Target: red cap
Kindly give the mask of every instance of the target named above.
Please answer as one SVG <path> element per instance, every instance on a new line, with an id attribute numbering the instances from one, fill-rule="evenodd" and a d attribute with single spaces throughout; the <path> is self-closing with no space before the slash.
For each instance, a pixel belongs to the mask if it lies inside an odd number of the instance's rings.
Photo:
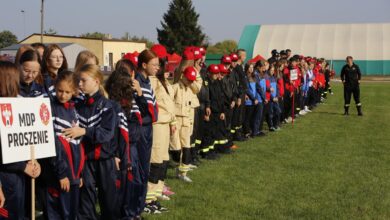
<path id="1" fill-rule="evenodd" d="M 209 65 L 208 70 L 208 72 L 212 74 L 216 74 L 220 73 L 220 69 L 219 69 L 218 65 L 214 64 L 210 64 L 212 65 Z"/>
<path id="2" fill-rule="evenodd" d="M 194 59 L 197 60 L 202 58 L 203 56 L 200 50 L 201 49 L 197 47 L 193 47 Z"/>
<path id="3" fill-rule="evenodd" d="M 232 60 L 230 56 L 228 55 L 224 55 L 221 59 L 221 63 L 231 64 L 232 62 Z"/>
<path id="4" fill-rule="evenodd" d="M 167 51 L 165 47 L 163 45 L 159 44 L 156 44 L 152 46 L 151 50 L 160 58 L 166 58 L 167 56 Z"/>
<path id="5" fill-rule="evenodd" d="M 200 47 L 199 49 L 200 51 L 203 56 L 206 55 L 206 49 L 204 47 Z"/>
<path id="6" fill-rule="evenodd" d="M 183 55 L 184 56 L 182 56 L 184 60 L 194 60 L 194 53 L 192 51 L 188 50 L 184 50 Z"/>
<path id="7" fill-rule="evenodd" d="M 221 73 L 226 74 L 228 74 L 230 72 L 226 67 L 224 64 L 219 64 L 218 67 Z"/>
<path id="8" fill-rule="evenodd" d="M 237 62 L 239 58 L 237 54 L 235 53 L 231 53 L 230 55 L 232 62 Z"/>
<path id="9" fill-rule="evenodd" d="M 183 74 L 186 79 L 192 82 L 196 80 L 197 73 L 195 68 L 191 66 L 189 66 L 184 70 L 184 74 Z"/>
<path id="10" fill-rule="evenodd" d="M 133 52 L 135 53 L 126 53 L 123 57 L 123 59 L 126 59 L 130 61 L 136 66 L 138 65 L 138 56 L 135 54 L 138 52 Z"/>

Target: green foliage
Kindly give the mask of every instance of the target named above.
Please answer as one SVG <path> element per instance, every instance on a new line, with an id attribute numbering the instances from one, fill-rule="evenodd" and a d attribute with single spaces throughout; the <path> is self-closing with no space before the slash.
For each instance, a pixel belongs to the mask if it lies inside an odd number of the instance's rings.
<path id="1" fill-rule="evenodd" d="M 232 40 L 224 40 L 224 41 L 216 43 L 215 45 L 210 45 L 207 49 L 207 53 L 212 54 L 229 54 L 237 50 L 238 45 L 236 41 Z"/>
<path id="2" fill-rule="evenodd" d="M 130 41 L 135 42 L 145 43 L 147 48 L 151 48 L 154 44 L 155 43 L 151 41 L 145 37 L 144 36 L 140 37 L 133 35 L 135 36 L 132 36 L 128 33 L 130 32 L 125 32 L 124 36 L 121 37 L 121 40 L 126 40 Z"/>
<path id="3" fill-rule="evenodd" d="M 80 37 L 90 38 L 103 39 L 107 39 L 107 36 L 110 34 L 107 34 L 99 32 L 90 32 L 82 34 L 81 33 Z"/>
<path id="4" fill-rule="evenodd" d="M 18 42 L 17 39 L 16 35 L 14 35 L 11 31 L 5 30 L 1 32 L 0 33 L 0 48 L 8 47 L 9 46 Z"/>
<path id="5" fill-rule="evenodd" d="M 50 29 L 44 31 L 44 34 L 51 35 L 56 35 L 57 33 L 57 31 L 52 28 L 48 28 Z"/>
<path id="6" fill-rule="evenodd" d="M 167 47 L 168 51 L 171 53 L 175 52 L 180 54 L 186 46 L 198 46 L 206 44 L 206 35 L 202 31 L 201 25 L 198 25 L 199 14 L 197 14 L 191 0 L 173 0 L 169 5 L 169 9 L 163 16 L 163 20 L 161 22 L 162 29 L 157 28 L 158 35 L 158 39 L 159 43 Z"/>
<path id="7" fill-rule="evenodd" d="M 359 118 L 352 104 L 349 117 L 343 116 L 343 92 L 341 84 L 333 83 L 332 87 L 335 93 L 311 113 L 296 120 L 293 125 L 285 124 L 280 132 L 268 133 L 266 137 L 252 139 L 244 143 L 238 142 L 239 147 L 234 154 L 224 156 L 216 161 L 203 161 L 200 167 L 187 175 L 195 182 L 186 184 L 174 178 L 174 171 L 170 170 L 166 182 L 176 193 L 170 201 L 163 202 L 171 211 L 153 216 L 143 215 L 148 219 L 251 219 L 390 219 L 390 134 L 390 100 L 388 96 L 389 83 L 362 83 L 361 88 L 364 116 Z"/>

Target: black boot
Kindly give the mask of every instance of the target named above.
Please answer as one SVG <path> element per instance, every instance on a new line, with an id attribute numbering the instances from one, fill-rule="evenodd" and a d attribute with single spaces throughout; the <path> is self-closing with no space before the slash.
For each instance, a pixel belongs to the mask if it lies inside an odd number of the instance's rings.
<path id="1" fill-rule="evenodd" d="M 344 106 L 345 111 L 344 114 L 345 115 L 349 115 L 349 106 Z"/>
<path id="2" fill-rule="evenodd" d="M 200 160 L 198 154 L 198 147 L 193 147 L 191 148 L 192 164 L 198 166 L 200 165 Z"/>
<path id="3" fill-rule="evenodd" d="M 362 109 L 361 110 L 362 107 L 361 106 L 357 106 L 358 116 L 363 116 Z"/>

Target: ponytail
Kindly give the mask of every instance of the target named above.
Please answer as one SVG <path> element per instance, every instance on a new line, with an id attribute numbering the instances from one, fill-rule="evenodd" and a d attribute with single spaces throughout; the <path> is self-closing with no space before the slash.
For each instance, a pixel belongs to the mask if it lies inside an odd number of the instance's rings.
<path id="1" fill-rule="evenodd" d="M 107 92 L 102 84 L 102 81 L 101 84 L 99 86 L 99 90 L 100 94 L 104 96 L 106 98 L 110 97 L 109 96 Z"/>

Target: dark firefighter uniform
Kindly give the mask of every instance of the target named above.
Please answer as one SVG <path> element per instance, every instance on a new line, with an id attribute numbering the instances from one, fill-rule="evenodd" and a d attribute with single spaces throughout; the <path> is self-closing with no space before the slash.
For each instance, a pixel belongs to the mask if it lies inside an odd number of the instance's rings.
<path id="1" fill-rule="evenodd" d="M 341 75 L 341 79 L 344 85 L 344 96 L 345 106 L 344 104 L 345 113 L 343 114 L 348 115 L 349 113 L 349 109 L 351 97 L 351 95 L 353 95 L 356 105 L 358 113 L 358 115 L 362 116 L 362 112 L 360 98 L 360 91 L 359 82 L 361 78 L 361 74 L 359 66 L 353 63 L 351 67 L 347 64 L 342 68 Z"/>

